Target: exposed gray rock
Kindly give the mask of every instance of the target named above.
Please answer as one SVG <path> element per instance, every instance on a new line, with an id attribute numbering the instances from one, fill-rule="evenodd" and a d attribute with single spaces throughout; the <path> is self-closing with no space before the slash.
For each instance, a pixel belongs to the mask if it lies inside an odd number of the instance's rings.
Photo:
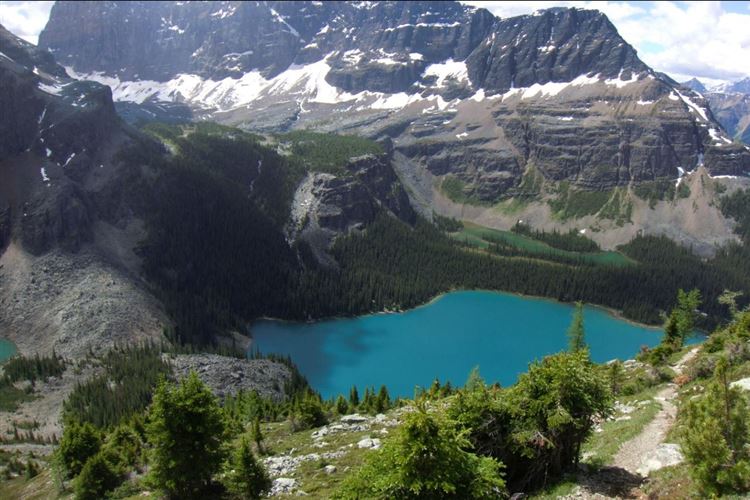
<path id="1" fill-rule="evenodd" d="M 361 449 L 371 449 L 376 450 L 381 447 L 381 440 L 378 438 L 365 438 L 357 442 L 357 447 Z"/>
<path id="2" fill-rule="evenodd" d="M 291 378 L 291 373 L 287 365 L 263 359 L 250 360 L 210 354 L 170 355 L 163 355 L 171 362 L 175 376 L 179 379 L 185 377 L 190 371 L 194 371 L 211 389 L 220 398 L 229 395 L 234 395 L 240 391 L 256 391 L 262 396 L 271 398 L 278 401 L 285 398 L 285 386 Z"/>
<path id="3" fill-rule="evenodd" d="M 680 464 L 685 460 L 679 444 L 663 443 L 656 447 L 656 449 L 646 454 L 643 458 L 642 463 L 637 471 L 641 476 L 646 476 L 651 472 L 666 467 Z"/>
<path id="4" fill-rule="evenodd" d="M 732 387 L 737 387 L 746 391 L 750 391 L 750 377 L 746 378 L 744 378 L 733 382 L 729 385 Z"/>

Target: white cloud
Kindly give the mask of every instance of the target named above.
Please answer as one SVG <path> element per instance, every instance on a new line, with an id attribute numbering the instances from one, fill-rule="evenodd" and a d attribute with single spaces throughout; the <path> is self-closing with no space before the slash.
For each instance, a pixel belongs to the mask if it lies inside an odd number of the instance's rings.
<path id="1" fill-rule="evenodd" d="M 0 24 L 13 33 L 23 39 L 36 45 L 38 41 L 39 34 L 46 24 L 54 1 L 2 1 L 0 4 Z"/>

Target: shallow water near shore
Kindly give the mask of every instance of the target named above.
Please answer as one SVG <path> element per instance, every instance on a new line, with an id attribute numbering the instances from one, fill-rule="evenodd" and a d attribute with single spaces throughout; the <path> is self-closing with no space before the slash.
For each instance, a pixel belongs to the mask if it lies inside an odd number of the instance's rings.
<path id="1" fill-rule="evenodd" d="M 17 350 L 13 343 L 4 339 L 0 339 L 0 363 L 5 361 L 15 354 L 16 354 Z"/>
<path id="2" fill-rule="evenodd" d="M 443 383 L 448 380 L 455 385 L 462 385 L 473 367 L 478 366 L 484 379 L 490 383 L 497 381 L 504 386 L 513 384 L 533 360 L 566 349 L 567 343 L 566 332 L 573 316 L 574 306 L 554 301 L 486 291 L 461 291 L 446 294 L 425 305 L 402 313 L 378 314 L 305 323 L 262 320 L 252 324 L 253 346 L 262 352 L 290 355 L 312 386 L 326 398 L 348 393 L 352 385 L 357 385 L 361 396 L 366 386 L 386 385 L 392 396 L 412 397 L 416 386 L 428 387 L 436 377 Z M 654 346 L 661 340 L 661 330 L 632 323 L 616 317 L 604 309 L 587 306 L 585 310 L 586 340 L 590 347 L 593 360 L 597 362 L 634 357 L 643 345 Z"/>

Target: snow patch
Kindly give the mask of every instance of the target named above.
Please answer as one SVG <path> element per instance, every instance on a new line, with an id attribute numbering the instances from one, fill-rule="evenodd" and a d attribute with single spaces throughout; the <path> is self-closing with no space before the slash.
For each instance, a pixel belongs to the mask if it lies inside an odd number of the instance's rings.
<path id="1" fill-rule="evenodd" d="M 677 94 L 682 100 L 689 108 L 700 116 L 704 121 L 708 121 L 708 119 L 704 109 L 699 106 L 695 103 L 688 97 L 684 95 L 675 89 L 674 90 Z"/>
<path id="2" fill-rule="evenodd" d="M 595 75 L 590 77 L 586 75 L 581 75 L 569 82 L 550 82 L 543 84 L 535 83 L 529 87 L 521 88 L 512 88 L 503 95 L 503 99 L 519 94 L 521 94 L 521 99 L 524 99 L 539 96 L 545 97 L 554 96 L 569 87 L 576 87 L 600 82 L 599 81 L 599 75 Z"/>
<path id="3" fill-rule="evenodd" d="M 75 152 L 70 155 L 62 166 L 65 167 L 75 158 L 76 154 Z"/>
<path id="4" fill-rule="evenodd" d="M 43 167 L 41 167 L 40 170 L 42 181 L 46 183 L 50 181 L 49 177 L 47 176 L 46 169 Z"/>
<path id="5" fill-rule="evenodd" d="M 298 38 L 300 38 L 299 32 L 286 21 L 284 17 L 280 15 L 277 11 L 272 8 L 269 8 L 273 16 L 276 21 L 280 22 L 286 26 L 292 34 Z"/>
<path id="6" fill-rule="evenodd" d="M 609 85 L 613 85 L 618 88 L 622 88 L 630 84 L 638 81 L 638 77 L 635 73 L 631 73 L 631 79 L 627 80 L 623 80 L 622 77 L 623 70 L 621 69 L 619 74 L 617 78 L 613 79 L 609 79 L 605 80 L 605 84 Z"/>
<path id="7" fill-rule="evenodd" d="M 428 66 L 425 70 L 422 76 L 425 77 L 435 76 L 437 79 L 435 84 L 439 87 L 444 86 L 445 82 L 450 79 L 461 81 L 468 81 L 468 71 L 465 62 L 455 61 L 449 59 L 442 63 L 435 63 Z"/>
<path id="8" fill-rule="evenodd" d="M 725 143 L 730 144 L 733 142 L 729 139 L 720 135 L 718 131 L 714 128 L 708 128 L 708 132 L 710 136 L 715 142 L 714 146 L 723 146 L 722 141 Z"/>
<path id="9" fill-rule="evenodd" d="M 64 86 L 58 85 L 51 85 L 39 82 L 37 87 L 44 92 L 53 95 L 59 96 Z"/>

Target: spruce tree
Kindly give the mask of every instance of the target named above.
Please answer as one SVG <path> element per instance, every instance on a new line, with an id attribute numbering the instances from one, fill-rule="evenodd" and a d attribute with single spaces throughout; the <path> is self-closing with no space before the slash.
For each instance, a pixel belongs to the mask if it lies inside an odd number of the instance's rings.
<path id="1" fill-rule="evenodd" d="M 684 450 L 687 461 L 692 467 L 691 472 L 705 495 L 713 497 L 733 492 L 747 492 L 750 488 L 750 413 L 748 409 L 750 403 L 739 387 L 731 387 L 728 376 L 728 362 L 723 356 L 718 362 L 712 382 L 703 397 L 689 402 L 685 410 L 684 441 Z"/>
<path id="2" fill-rule="evenodd" d="M 359 405 L 360 402 L 359 399 L 358 391 L 356 386 L 352 386 L 349 396 L 349 404 L 353 412 L 354 411 L 355 411 Z"/>
<path id="3" fill-rule="evenodd" d="M 568 330 L 569 348 L 569 352 L 576 352 L 581 351 L 587 348 L 585 340 L 584 319 L 583 302 L 577 302 L 572 322 Z"/>
<path id="4" fill-rule="evenodd" d="M 252 434 L 252 438 L 256 445 L 258 453 L 260 454 L 264 453 L 264 449 L 263 444 L 264 437 L 261 430 L 260 424 L 260 420 L 257 416 L 253 421 Z"/>
<path id="5" fill-rule="evenodd" d="M 221 409 L 212 393 L 195 373 L 191 373 L 176 386 L 163 381 L 155 392 L 147 426 L 147 438 L 152 447 L 150 479 L 155 486 L 165 492 L 168 497 L 181 498 L 204 498 L 213 476 L 219 470 L 224 456 L 223 442 L 225 431 L 225 423 Z"/>
<path id="6" fill-rule="evenodd" d="M 225 476 L 224 483 L 228 491 L 240 498 L 245 499 L 255 499 L 260 498 L 265 493 L 270 490 L 272 482 L 264 468 L 258 462 L 252 452 L 250 441 L 247 437 L 243 435 L 240 440 L 239 445 L 231 457 L 227 473 Z"/>

